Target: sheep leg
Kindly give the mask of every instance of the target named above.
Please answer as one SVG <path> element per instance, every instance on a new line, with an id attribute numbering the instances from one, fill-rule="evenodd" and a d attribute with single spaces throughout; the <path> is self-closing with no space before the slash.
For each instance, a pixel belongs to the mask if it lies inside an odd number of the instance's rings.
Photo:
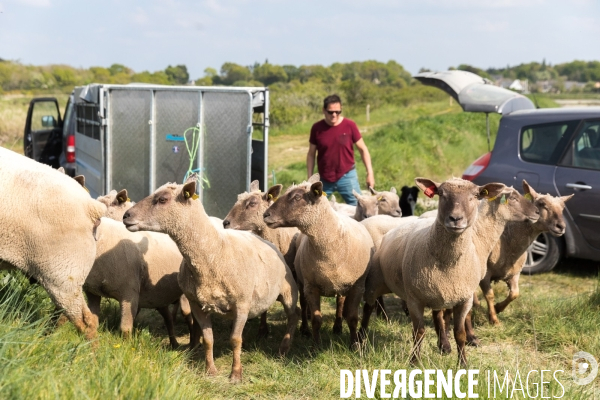
<path id="1" fill-rule="evenodd" d="M 91 312 L 84 298 L 81 286 L 77 286 L 74 282 L 70 286 L 66 281 L 60 282 L 60 287 L 44 282 L 44 287 L 55 304 L 57 308 L 64 310 L 64 315 L 74 324 L 78 331 L 84 333 L 87 340 L 94 339 L 97 335 L 98 321 L 98 317 Z"/>
<path id="2" fill-rule="evenodd" d="M 347 292 L 343 309 L 343 316 L 345 319 L 350 331 L 350 339 L 349 348 L 352 349 L 356 347 L 359 342 L 359 339 L 357 331 L 358 321 L 358 309 L 364 293 L 364 284 L 359 284 L 358 282 Z"/>
<path id="3" fill-rule="evenodd" d="M 449 354 L 451 351 L 451 346 L 449 342 L 445 327 L 444 316 L 444 310 L 432 310 L 432 317 L 435 329 L 438 339 L 438 348 L 442 354 Z"/>
<path id="4" fill-rule="evenodd" d="M 477 295 L 477 291 L 475 291 L 473 295 L 473 306 L 480 306 L 480 302 L 478 297 Z"/>
<path id="5" fill-rule="evenodd" d="M 202 335 L 202 330 L 200 326 L 198 321 L 194 318 L 193 314 L 189 314 L 191 315 L 186 316 L 186 321 L 190 330 L 190 341 L 189 348 L 193 350 L 197 348 L 200 344 L 200 338 Z"/>
<path id="6" fill-rule="evenodd" d="M 205 353 L 205 370 L 207 375 L 213 376 L 217 374 L 217 370 L 214 363 L 213 351 L 214 343 L 212 328 L 212 322 L 210 318 L 210 314 L 203 311 L 200 305 L 190 300 L 190 305 L 194 318 L 194 322 L 198 322 L 198 325 L 202 328 L 203 341 L 203 345 Z"/>
<path id="7" fill-rule="evenodd" d="M 85 291 L 86 296 L 88 300 L 88 306 L 90 310 L 96 317 L 100 317 L 101 305 L 101 296 L 98 296 L 88 291 Z"/>
<path id="8" fill-rule="evenodd" d="M 480 345 L 480 340 L 476 337 L 472 323 L 472 308 L 467 314 L 465 321 L 465 326 L 467 345 L 475 347 L 479 347 Z"/>
<path id="9" fill-rule="evenodd" d="M 124 298 L 120 303 L 121 311 L 121 318 L 120 329 L 124 337 L 128 338 L 131 335 L 133 327 L 133 323 L 138 312 L 138 298 L 134 298 L 129 300 Z"/>
<path id="10" fill-rule="evenodd" d="M 281 294 L 279 295 L 277 300 L 282 304 L 287 317 L 287 329 L 279 348 L 279 353 L 281 356 L 285 356 L 289 350 L 298 322 L 300 311 L 297 307 L 298 297 L 298 292 L 295 284 L 293 280 L 288 280 L 283 285 Z"/>
<path id="11" fill-rule="evenodd" d="M 248 317 L 248 309 L 237 309 L 235 312 L 233 328 L 231 333 L 230 340 L 233 352 L 233 359 L 232 368 L 230 376 L 230 383 L 241 383 L 242 379 L 242 366 L 241 361 L 242 339 L 242 333 Z"/>
<path id="12" fill-rule="evenodd" d="M 363 312 L 361 322 L 361 326 L 359 332 L 360 338 L 364 341 L 367 337 L 367 332 L 370 319 L 370 317 L 372 313 L 376 306 L 377 305 L 371 305 L 366 301 L 365 300 L 363 308 Z"/>
<path id="13" fill-rule="evenodd" d="M 169 305 L 164 307 L 160 307 L 156 309 L 161 315 L 164 319 L 172 349 L 177 349 L 179 345 L 176 339 L 174 330 L 174 326 L 173 317 L 169 309 Z"/>
<path id="14" fill-rule="evenodd" d="M 501 312 L 513 301 L 519 296 L 519 288 L 518 284 L 520 276 L 520 273 L 512 277 L 508 280 L 506 282 L 508 286 L 509 290 L 509 294 L 505 300 L 495 305 L 495 309 L 497 313 Z"/>
<path id="15" fill-rule="evenodd" d="M 457 343 L 458 359 L 460 366 L 466 368 L 467 364 L 466 352 L 465 350 L 466 342 L 466 338 L 465 323 L 467 315 L 472 305 L 472 296 L 469 300 L 463 303 L 455 305 L 453 309 L 454 319 L 454 335 L 456 343 Z"/>
<path id="16" fill-rule="evenodd" d="M 269 328 L 267 322 L 267 312 L 265 312 L 261 314 L 260 319 L 260 323 L 258 333 L 258 338 L 265 338 L 268 336 L 269 332 Z"/>
<path id="17" fill-rule="evenodd" d="M 344 305 L 346 298 L 345 296 L 338 296 L 340 295 L 336 296 L 336 316 L 335 321 L 333 327 L 333 333 L 338 335 L 342 334 L 343 328 L 342 321 L 343 323 L 343 313 Z"/>
<path id="18" fill-rule="evenodd" d="M 314 342 L 318 345 L 321 345 L 320 330 L 322 323 L 322 317 L 320 307 L 320 291 L 316 288 L 305 285 L 305 294 L 308 305 L 310 308 L 311 316 L 312 334 Z"/>
<path id="19" fill-rule="evenodd" d="M 487 276 L 480 282 L 480 286 L 483 292 L 488 308 L 488 318 L 490 323 L 494 325 L 499 325 L 500 323 L 497 317 L 496 309 L 494 303 L 494 293 L 492 288 L 491 283 Z"/>
<path id="20" fill-rule="evenodd" d="M 410 363 L 413 365 L 417 364 L 420 360 L 420 349 L 423 339 L 425 333 L 424 312 L 424 306 L 418 304 L 413 301 L 408 301 L 407 304 L 409 310 L 410 316 L 413 326 L 413 339 L 414 341 Z"/>
<path id="21" fill-rule="evenodd" d="M 308 326 L 308 316 L 310 313 L 304 292 L 303 285 L 299 284 L 298 286 L 299 292 L 299 297 L 301 312 L 301 321 L 300 333 L 304 336 L 309 337 L 311 336 L 311 332 Z"/>

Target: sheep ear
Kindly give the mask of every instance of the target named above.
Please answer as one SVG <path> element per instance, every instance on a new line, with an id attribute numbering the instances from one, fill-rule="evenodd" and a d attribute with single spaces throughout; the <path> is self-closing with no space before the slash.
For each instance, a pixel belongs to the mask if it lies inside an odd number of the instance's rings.
<path id="1" fill-rule="evenodd" d="M 259 181 L 257 180 L 255 180 L 251 182 L 250 187 L 250 192 L 258 191 L 260 190 Z"/>
<path id="2" fill-rule="evenodd" d="M 116 194 L 116 199 L 118 200 L 119 204 L 122 204 L 131 200 L 128 198 L 128 194 L 126 189 L 122 189 L 121 191 Z"/>
<path id="3" fill-rule="evenodd" d="M 81 186 L 85 188 L 85 179 L 84 175 L 78 175 L 73 178 L 73 179 L 78 182 Z"/>
<path id="4" fill-rule="evenodd" d="M 570 199 L 575 195 L 573 194 L 572 194 L 568 196 L 561 196 L 560 199 L 564 202 L 568 201 Z"/>
<path id="5" fill-rule="evenodd" d="M 524 178 L 522 183 L 524 195 L 527 198 L 531 201 L 535 200 L 539 195 L 528 183 Z"/>
<path id="6" fill-rule="evenodd" d="M 391 193 L 397 194 L 397 191 L 395 187 L 391 187 L 390 190 Z"/>
<path id="7" fill-rule="evenodd" d="M 478 187 L 478 199 L 492 199 L 502 194 L 502 193 L 506 188 L 505 184 L 499 183 L 490 183 L 485 185 Z"/>
<path id="8" fill-rule="evenodd" d="M 192 181 L 195 182 L 197 182 L 198 178 L 198 174 L 197 173 L 193 173 L 189 175 L 184 184 L 186 184 Z"/>
<path id="9" fill-rule="evenodd" d="M 380 193 L 376 191 L 373 187 L 369 186 L 369 191 L 370 191 L 372 195 L 377 195 Z"/>
<path id="10" fill-rule="evenodd" d="M 418 177 L 414 179 L 417 186 L 417 187 L 421 189 L 427 197 L 431 198 L 436 194 L 438 193 L 438 189 L 440 185 L 440 183 L 438 183 L 426 178 L 420 178 Z"/>
<path id="11" fill-rule="evenodd" d="M 357 200 L 363 197 L 362 196 L 362 195 L 358 193 L 357 193 L 353 188 L 352 193 Z"/>
<path id="12" fill-rule="evenodd" d="M 307 182 L 312 184 L 320 181 L 320 176 L 317 172 L 316 174 L 314 174 L 309 178 Z"/>
<path id="13" fill-rule="evenodd" d="M 61 174 L 65 174 L 65 169 L 63 167 L 59 167 L 57 170 L 57 171 L 63 173 Z"/>
<path id="14" fill-rule="evenodd" d="M 194 199 L 198 199 L 198 195 L 196 193 L 196 185 L 197 183 L 195 177 L 191 180 L 188 178 L 182 188 L 181 193 L 184 199 L 185 200 L 189 200 L 190 198 Z"/>
<path id="15" fill-rule="evenodd" d="M 322 196 L 323 196 L 323 186 L 322 182 L 318 181 L 319 182 L 316 182 L 311 185 L 310 194 L 315 197 L 318 198 Z"/>
<path id="16" fill-rule="evenodd" d="M 268 202 L 274 202 L 279 196 L 283 187 L 280 183 L 269 188 L 267 192 L 263 195 L 263 199 Z"/>

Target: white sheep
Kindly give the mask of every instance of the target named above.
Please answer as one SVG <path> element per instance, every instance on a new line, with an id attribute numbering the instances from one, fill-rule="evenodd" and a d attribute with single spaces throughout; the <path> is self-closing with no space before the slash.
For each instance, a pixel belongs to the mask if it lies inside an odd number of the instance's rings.
<path id="1" fill-rule="evenodd" d="M 226 229 L 217 229 L 209 220 L 196 193 L 197 177 L 193 175 L 182 185 L 166 184 L 157 189 L 153 194 L 140 201 L 125 214 L 123 221 L 130 231 L 147 230 L 167 233 L 175 242 L 184 258 L 178 278 L 180 286 L 190 303 L 195 319 L 202 329 L 207 373 L 213 375 L 217 373 L 213 357 L 213 336 L 210 315 L 216 313 L 234 319 L 230 341 L 233 348 L 233 363 L 230 378 L 231 382 L 240 382 L 242 378 L 241 351 L 243 329 L 248 318 L 253 318 L 265 312 L 276 300 L 281 301 L 288 319 L 287 329 L 279 350 L 282 355 L 288 352 L 298 320 L 297 305 L 298 290 L 290 269 L 286 265 L 280 252 L 270 243 L 249 232 Z"/>
<path id="2" fill-rule="evenodd" d="M 97 335 L 98 318 L 89 310 L 82 292 L 82 286 L 94 262 L 96 254 L 96 241 L 94 237 L 102 216 L 106 211 L 106 207 L 90 197 L 89 193 L 71 178 L 52 168 L 0 147 L 0 222 L 0 269 L 18 269 L 37 280 L 46 290 L 57 307 L 64 309 L 65 314 L 88 339 Z"/>
<path id="3" fill-rule="evenodd" d="M 294 263 L 298 279 L 302 286 L 312 317 L 313 340 L 320 344 L 320 327 L 322 323 L 320 300 L 320 296 L 347 296 L 342 312 L 350 330 L 350 347 L 354 346 L 358 341 L 357 329 L 358 317 L 358 307 L 364 291 L 364 283 L 368 269 L 373 244 L 370 236 L 365 227 L 355 220 L 340 215 L 331 208 L 324 194 L 322 182 L 319 181 L 319 175 L 315 174 L 306 182 L 292 186 L 281 196 L 270 206 L 264 214 L 265 221 L 270 228 L 287 227 L 297 227 L 303 234 L 300 238 Z"/>
<path id="4" fill-rule="evenodd" d="M 509 222 L 489 257 L 487 261 L 487 272 L 480 285 L 488 305 L 488 316 L 491 324 L 500 324 L 496 314 L 501 312 L 514 300 L 519 296 L 519 278 L 527 256 L 526 251 L 529 246 L 541 233 L 546 232 L 558 237 L 564 234 L 566 226 L 562 213 L 566 202 L 574 195 L 558 197 L 554 197 L 548 194 L 544 195 L 539 194 L 523 179 L 523 188 L 525 195 L 531 199 L 539 211 L 539 218 L 536 223 L 524 222 Z M 502 280 L 508 285 L 509 293 L 506 299 L 494 306 L 494 293 L 490 282 Z"/>
<path id="5" fill-rule="evenodd" d="M 454 333 L 461 365 L 466 365 L 466 355 L 464 349 L 466 343 L 465 320 L 471 307 L 474 292 L 483 275 L 483 265 L 504 227 L 500 220 L 486 227 L 485 235 L 478 235 L 473 226 L 478 218 L 479 200 L 496 198 L 505 188 L 504 184 L 492 183 L 482 186 L 460 179 L 452 179 L 440 184 L 424 178 L 416 178 L 415 182 L 428 196 L 439 195 L 439 210 L 437 218 L 416 219 L 387 233 L 373 259 L 371 271 L 379 274 L 369 274 L 364 300 L 373 308 L 377 296 L 392 291 L 406 301 L 413 324 L 414 342 L 412 363 L 418 359 L 425 326 L 423 316 L 424 307 L 431 307 L 434 311 L 436 332 L 440 338 L 444 332 L 443 310 L 449 308 L 454 309 Z M 487 209 L 482 213 L 492 215 L 500 208 L 507 219 L 515 213 L 499 203 L 513 199 L 500 198 L 493 202 L 484 202 Z M 527 213 L 522 213 L 521 218 L 526 219 L 535 213 L 535 207 Z M 361 325 L 364 330 L 368 324 L 368 320 Z"/>

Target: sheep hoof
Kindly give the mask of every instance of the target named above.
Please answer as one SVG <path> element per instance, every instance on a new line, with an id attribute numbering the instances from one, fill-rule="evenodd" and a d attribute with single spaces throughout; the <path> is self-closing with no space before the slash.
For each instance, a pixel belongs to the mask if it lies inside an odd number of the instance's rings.
<path id="1" fill-rule="evenodd" d="M 215 366 L 213 364 L 212 366 L 207 368 L 206 370 L 206 374 L 209 376 L 216 376 L 217 374 L 217 370 Z"/>
<path id="2" fill-rule="evenodd" d="M 310 329 L 306 326 L 307 327 L 301 327 L 300 330 L 301 335 L 307 337 L 312 337 L 312 333 Z"/>
<path id="3" fill-rule="evenodd" d="M 489 323 L 495 326 L 500 326 L 501 324 L 501 322 L 496 318 L 494 319 L 490 319 Z"/>
<path id="4" fill-rule="evenodd" d="M 240 384 L 242 381 L 242 375 L 241 371 L 232 371 L 232 372 L 229 378 L 231 384 Z"/>
<path id="5" fill-rule="evenodd" d="M 476 337 L 471 337 L 473 338 L 467 338 L 467 346 L 476 347 L 480 347 L 481 345 L 481 344 L 480 340 Z"/>
<path id="6" fill-rule="evenodd" d="M 335 323 L 333 327 L 333 334 L 340 335 L 342 334 L 343 328 L 341 323 L 339 324 Z"/>
<path id="7" fill-rule="evenodd" d="M 439 349 L 442 355 L 446 355 L 451 353 L 451 345 L 448 343 L 446 343 L 439 346 Z"/>

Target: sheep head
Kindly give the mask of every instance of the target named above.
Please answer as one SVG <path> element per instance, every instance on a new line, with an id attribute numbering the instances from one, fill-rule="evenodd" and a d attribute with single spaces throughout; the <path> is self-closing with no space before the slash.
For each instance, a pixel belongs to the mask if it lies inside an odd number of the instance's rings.
<path id="1" fill-rule="evenodd" d="M 506 187 L 497 197 L 488 199 L 488 205 L 490 206 L 490 210 L 496 217 L 506 221 L 511 221 L 522 222 L 527 221 L 534 223 L 539 219 L 539 213 L 537 207 L 528 198 L 523 196 L 515 189 L 511 187 Z"/>
<path id="2" fill-rule="evenodd" d="M 357 199 L 356 214 L 355 216 L 356 220 L 360 221 L 378 214 L 378 197 L 372 196 L 364 196 L 360 194 L 353 190 L 353 196 Z"/>
<path id="3" fill-rule="evenodd" d="M 182 185 L 168 183 L 160 187 L 152 194 L 143 199 L 128 210 L 123 217 L 123 221 L 129 231 L 133 232 L 142 230 L 153 231 L 168 233 L 167 229 L 176 229 L 173 224 L 190 213 L 190 208 L 195 204 L 201 204 L 196 193 L 197 176 L 194 174 Z"/>
<path id="4" fill-rule="evenodd" d="M 122 189 L 122 190 L 118 192 L 115 190 L 113 190 L 104 196 L 100 196 L 96 199 L 107 206 L 107 211 L 105 217 L 118 221 L 122 221 L 123 216 L 128 209 L 132 207 L 135 203 L 128 198 L 128 194 L 126 189 Z"/>
<path id="5" fill-rule="evenodd" d="M 554 197 L 548 194 L 544 195 L 539 194 L 523 179 L 523 187 L 526 197 L 532 200 L 539 211 L 539 218 L 536 223 L 536 226 L 542 230 L 548 232 L 554 236 L 558 237 L 564 234 L 566 227 L 563 215 L 563 211 L 565 206 L 565 202 L 569 200 L 574 195 L 558 197 Z"/>
<path id="6" fill-rule="evenodd" d="M 458 234 L 462 233 L 476 221 L 479 200 L 493 198 L 500 194 L 505 189 L 505 185 L 500 183 L 491 183 L 481 186 L 476 185 L 472 182 L 457 178 L 450 179 L 440 184 L 429 179 L 425 178 L 415 178 L 416 185 L 422 190 L 426 196 L 431 197 L 435 195 L 439 195 L 439 204 L 437 218 L 438 223 L 442 224 L 447 231 Z"/>
<path id="7" fill-rule="evenodd" d="M 285 227 L 301 227 L 311 223 L 317 221 L 319 213 L 318 209 L 324 209 L 333 212 L 323 191 L 323 186 L 319 179 L 318 174 L 314 174 L 308 181 L 298 185 L 293 185 L 268 208 L 263 215 L 264 220 L 268 227 L 272 228 Z"/>
<path id="8" fill-rule="evenodd" d="M 376 196 L 377 202 L 378 214 L 385 215 L 389 215 L 393 217 L 402 217 L 402 211 L 400 208 L 400 199 L 395 188 L 391 186 L 390 191 L 383 191 L 379 192 L 370 187 L 369 189 L 375 198 Z"/>
<path id="9" fill-rule="evenodd" d="M 223 225 L 225 229 L 247 230 L 254 231 L 260 231 L 264 229 L 266 225 L 263 219 L 263 214 L 267 209 L 277 198 L 282 188 L 282 185 L 276 185 L 272 187 L 265 193 L 260 192 L 258 185 L 258 181 L 253 181 L 250 187 L 250 192 L 245 192 L 239 195 L 236 202 L 223 221 Z"/>

